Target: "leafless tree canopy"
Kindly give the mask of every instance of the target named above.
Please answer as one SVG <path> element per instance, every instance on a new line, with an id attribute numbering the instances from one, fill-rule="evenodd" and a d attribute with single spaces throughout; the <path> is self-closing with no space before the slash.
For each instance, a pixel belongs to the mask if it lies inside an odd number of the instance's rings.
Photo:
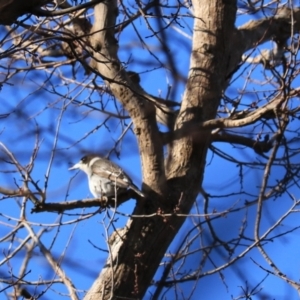
<path id="1" fill-rule="evenodd" d="M 282 282 L 291 295 L 299 291 L 299 253 L 292 252 L 299 234 L 299 136 L 299 46 L 300 10 L 293 1 L 225 0 L 165 1 L 67 0 L 0 0 L 0 85 L 0 209 L 1 247 L 0 292 L 9 299 L 168 299 L 217 299 L 202 296 L 203 284 L 210 278 L 220 283 L 229 299 L 278 299 L 265 287 L 270 279 Z M 124 167 L 136 184 L 140 183 L 145 199 L 129 191 L 104 204 L 103 199 L 90 199 L 85 177 L 68 172 L 68 167 L 90 152 L 108 157 Z M 240 280 L 233 285 L 229 274 Z M 88 278 L 88 286 L 77 278 Z M 283 259 L 283 253 L 291 253 L 288 260 Z"/>

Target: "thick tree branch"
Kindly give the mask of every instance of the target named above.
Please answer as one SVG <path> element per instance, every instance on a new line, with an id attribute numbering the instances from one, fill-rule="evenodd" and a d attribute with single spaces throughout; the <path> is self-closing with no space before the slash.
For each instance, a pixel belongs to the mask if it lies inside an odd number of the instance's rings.
<path id="1" fill-rule="evenodd" d="M 281 116 L 284 112 L 281 107 L 289 98 L 295 97 L 299 95 L 299 89 L 294 89 L 296 90 L 291 91 L 287 97 L 284 93 L 280 92 L 270 101 L 262 106 L 250 112 L 246 111 L 242 111 L 237 113 L 233 115 L 229 118 L 220 118 L 208 120 L 197 124 L 186 124 L 186 126 L 176 130 L 172 133 L 167 133 L 163 135 L 164 143 L 165 144 L 171 143 L 173 141 L 181 139 L 181 138 L 190 136 L 191 134 L 198 135 L 202 132 L 210 132 L 211 130 L 221 128 L 221 129 L 228 128 L 238 128 L 251 125 L 265 118 L 266 119 L 275 118 Z"/>
<path id="2" fill-rule="evenodd" d="M 258 121 L 266 115 L 271 112 L 272 112 L 275 117 L 276 111 L 284 101 L 286 101 L 285 97 L 282 94 L 273 100 L 261 107 L 253 111 L 248 113 L 246 112 L 239 115 L 234 115 L 232 119 L 230 118 L 221 118 L 210 120 L 200 123 L 200 128 L 203 129 L 229 128 L 234 128 L 247 126 L 253 124 Z"/>
<path id="3" fill-rule="evenodd" d="M 266 139 L 262 141 L 258 140 L 255 140 L 248 137 L 243 136 L 236 134 L 230 134 L 226 132 L 222 132 L 217 134 L 212 134 L 212 142 L 222 142 L 235 144 L 248 147 L 254 149 L 255 153 L 262 154 L 270 151 L 273 146 L 274 138 L 275 140 L 277 135 L 276 135 L 270 139 Z"/>
<path id="4" fill-rule="evenodd" d="M 195 131 L 191 128 L 201 127 L 208 120 L 214 121 L 222 92 L 227 83 L 227 75 L 229 71 L 226 67 L 230 65 L 231 54 L 230 56 L 231 46 L 228 42 L 235 32 L 234 26 L 234 22 L 236 10 L 236 1 L 228 1 L 224 4 L 218 1 L 205 4 L 199 1 L 194 1 L 194 9 L 198 14 L 195 18 L 193 41 L 193 45 L 188 82 L 175 128 L 174 137 L 175 142 L 171 145 L 168 163 L 168 177 L 172 178 L 180 176 L 186 176 L 186 182 L 188 190 L 196 190 L 196 186 L 201 184 L 204 164 L 208 145 L 210 140 L 209 131 Z M 213 16 L 213 25 L 207 20 L 207 16 Z M 192 203 L 191 201 L 187 206 L 189 210 Z M 177 138 L 177 136 L 182 137 L 181 132 L 185 138 Z M 185 153 L 185 158 L 181 153 Z"/>
<path id="5" fill-rule="evenodd" d="M 144 92 L 136 82 L 124 70 L 117 56 L 118 46 L 114 36 L 117 10 L 116 1 L 107 1 L 95 6 L 95 22 L 91 31 L 92 35 L 90 39 L 93 51 L 94 66 L 106 81 L 115 97 L 120 101 L 129 114 L 134 124 L 134 130 L 138 141 L 143 169 L 143 182 L 144 190 L 148 196 L 148 200 L 139 200 L 133 214 L 153 213 L 157 210 L 166 186 L 163 158 L 163 148 L 162 139 L 157 128 L 155 106 L 144 96 Z M 157 244 L 165 244 L 166 236 L 161 232 L 165 226 L 164 220 L 158 216 L 150 219 L 137 218 L 129 221 L 123 234 L 117 241 L 111 242 L 110 255 L 106 265 L 88 293 L 84 299 L 113 299 L 119 296 L 126 297 L 136 297 L 141 298 L 148 286 L 164 253 L 165 248 L 157 249 Z"/>
<path id="6" fill-rule="evenodd" d="M 283 7 L 279 9 L 274 17 L 260 20 L 254 20 L 250 21 L 242 26 L 238 29 L 244 42 L 239 41 L 239 45 L 243 45 L 244 49 L 243 53 L 244 52 L 256 46 L 272 39 L 279 41 L 286 41 L 291 35 L 292 27 L 294 32 L 299 32 L 300 28 L 300 9 L 298 8 L 292 10 L 284 5 Z M 293 14 L 294 23 L 291 27 L 291 14 Z"/>
<path id="7" fill-rule="evenodd" d="M 283 53 L 285 49 L 285 44 L 287 40 L 292 34 L 292 32 L 299 32 L 300 28 L 300 9 L 296 8 L 293 10 L 285 6 L 278 9 L 274 17 L 257 20 L 252 20 L 232 32 L 231 39 L 226 41 L 228 47 L 231 47 L 231 56 L 228 62 L 227 73 L 227 79 L 230 79 L 233 74 L 239 67 L 243 54 L 247 51 L 267 41 L 274 40 L 277 44 L 278 49 L 269 50 L 261 52 L 261 57 L 256 58 L 255 61 L 253 59 L 244 57 L 243 61 L 253 62 L 258 61 L 263 63 L 266 67 L 270 67 L 278 65 L 283 57 Z M 291 21 L 293 18 L 293 26 L 291 26 Z"/>
<path id="8" fill-rule="evenodd" d="M 94 51 L 93 56 L 94 60 L 94 64 L 98 71 L 105 79 L 114 95 L 120 101 L 131 117 L 134 125 L 134 128 L 139 144 L 143 168 L 147 168 L 147 172 L 144 172 L 143 183 L 157 193 L 161 195 L 161 189 L 165 181 L 163 162 L 163 147 L 155 119 L 155 110 L 153 105 L 138 95 L 143 95 L 143 91 L 138 85 L 133 83 L 123 68 L 117 56 L 118 45 L 114 36 L 115 30 L 114 30 L 117 13 L 116 1 L 108 1 L 95 6 L 95 23 L 91 31 L 92 35 L 90 40 Z M 138 93 L 134 93 L 135 89 Z"/>

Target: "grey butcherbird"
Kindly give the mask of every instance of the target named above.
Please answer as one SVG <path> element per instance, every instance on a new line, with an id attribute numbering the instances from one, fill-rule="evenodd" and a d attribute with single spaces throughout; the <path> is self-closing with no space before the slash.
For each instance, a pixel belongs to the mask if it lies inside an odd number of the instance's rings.
<path id="1" fill-rule="evenodd" d="M 95 198 L 102 198 L 102 196 L 111 197 L 118 195 L 119 192 L 124 191 L 129 188 L 133 190 L 137 194 L 141 197 L 145 197 L 143 193 L 134 185 L 131 179 L 119 166 L 112 162 L 106 159 L 96 155 L 89 155 L 82 157 L 80 161 L 68 170 L 78 169 L 82 170 L 87 174 L 89 183 L 89 187 L 91 192 Z"/>

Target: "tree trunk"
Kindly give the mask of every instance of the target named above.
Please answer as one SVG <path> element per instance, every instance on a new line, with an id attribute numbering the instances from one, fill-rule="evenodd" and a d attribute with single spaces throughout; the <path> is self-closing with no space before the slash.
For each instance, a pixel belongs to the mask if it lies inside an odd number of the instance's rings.
<path id="1" fill-rule="evenodd" d="M 98 71 L 107 81 L 114 94 L 124 106 L 132 118 L 139 143 L 143 169 L 144 190 L 147 194 L 147 200 L 138 202 L 133 214 L 142 216 L 130 219 L 123 230 L 115 232 L 109 241 L 110 249 L 110 254 L 105 266 L 85 298 L 90 300 L 95 299 L 110 299 L 133 298 L 142 299 L 167 249 L 186 218 L 175 216 L 162 217 L 161 213 L 188 213 L 196 198 L 202 182 L 206 156 L 210 138 L 210 131 L 199 131 L 190 136 L 178 139 L 170 145 L 166 160 L 166 170 L 163 161 L 163 144 L 155 122 L 155 110 L 152 104 L 141 96 L 141 91 L 130 80 L 117 58 L 117 44 L 114 38 L 114 29 L 116 14 L 116 2 L 108 1 L 95 6 L 95 24 L 92 30 L 94 34 L 91 39 L 91 43 L 94 49 L 95 65 Z M 180 112 L 175 125 L 173 136 L 176 137 L 176 130 L 199 124 L 204 121 L 215 117 L 220 98 L 227 81 L 230 49 L 230 38 L 234 31 L 234 26 L 236 10 L 236 1 L 213 0 L 205 1 L 198 0 L 193 2 L 195 15 L 193 49 L 191 57 L 189 77 Z M 146 214 L 157 214 L 153 217 L 142 217 Z"/>

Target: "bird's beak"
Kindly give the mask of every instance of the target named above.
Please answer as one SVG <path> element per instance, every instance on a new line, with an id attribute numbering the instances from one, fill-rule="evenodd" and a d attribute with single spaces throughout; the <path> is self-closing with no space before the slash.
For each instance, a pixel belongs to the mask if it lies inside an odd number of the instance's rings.
<path id="1" fill-rule="evenodd" d="M 80 168 L 80 166 L 78 162 L 77 164 L 76 164 L 68 169 L 68 170 L 72 170 Z"/>

